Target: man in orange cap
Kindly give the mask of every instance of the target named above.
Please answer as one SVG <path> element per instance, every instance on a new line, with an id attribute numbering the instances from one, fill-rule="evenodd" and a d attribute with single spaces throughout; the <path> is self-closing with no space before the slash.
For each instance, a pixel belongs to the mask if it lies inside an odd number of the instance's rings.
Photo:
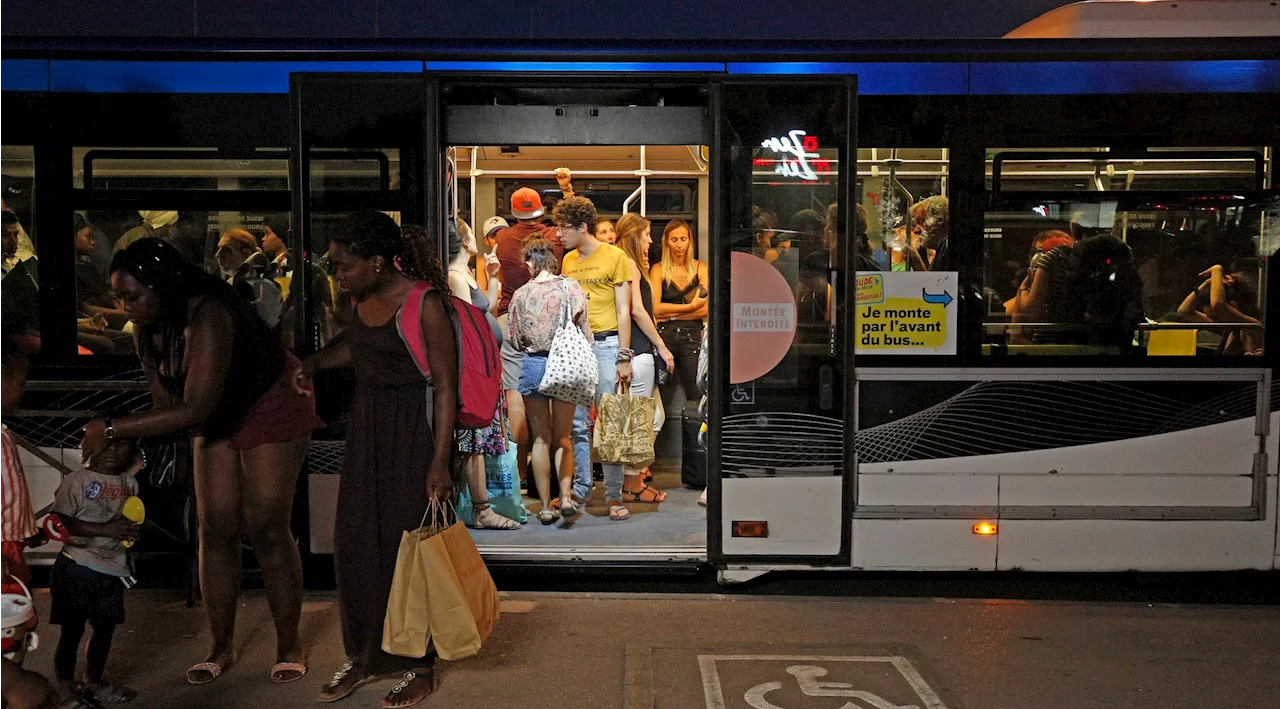
<path id="1" fill-rule="evenodd" d="M 502 286 L 498 309 L 498 321 L 504 332 L 507 327 L 507 314 L 512 294 L 532 278 L 522 256 L 525 241 L 531 238 L 544 238 L 554 243 L 557 260 L 563 260 L 563 246 L 556 229 L 541 224 L 539 220 L 545 212 L 539 192 L 524 186 L 511 195 L 511 211 L 517 223 L 497 232 L 494 250 L 499 261 L 499 276 Z M 509 338 L 505 338 L 500 350 L 503 366 L 503 387 L 507 398 L 509 419 L 513 437 L 517 444 L 517 469 L 523 474 L 529 450 L 528 428 L 522 396 L 517 392 L 523 355 L 512 346 Z"/>

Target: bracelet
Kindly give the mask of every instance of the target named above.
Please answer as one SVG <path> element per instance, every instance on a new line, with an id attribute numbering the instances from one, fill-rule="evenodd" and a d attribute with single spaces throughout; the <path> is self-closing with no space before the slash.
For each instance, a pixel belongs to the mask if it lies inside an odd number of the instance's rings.
<path id="1" fill-rule="evenodd" d="M 619 348 L 618 355 L 620 358 L 625 356 L 629 360 L 633 358 L 635 354 L 633 349 L 626 348 Z"/>
<path id="2" fill-rule="evenodd" d="M 114 439 L 116 436 L 116 431 L 114 427 L 111 419 L 107 419 L 104 421 L 105 427 L 105 435 L 108 440 Z"/>

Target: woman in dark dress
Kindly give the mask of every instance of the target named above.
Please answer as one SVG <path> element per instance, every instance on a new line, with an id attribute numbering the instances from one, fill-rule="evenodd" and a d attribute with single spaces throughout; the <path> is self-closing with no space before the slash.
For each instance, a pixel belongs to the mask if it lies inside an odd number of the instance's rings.
<path id="1" fill-rule="evenodd" d="M 343 220 L 328 248 L 340 290 L 355 299 L 355 315 L 339 341 L 307 359 L 296 374 L 299 388 L 307 391 L 310 378 L 320 369 L 353 366 L 358 386 L 351 406 L 335 529 L 335 551 L 344 648 L 348 660 L 321 692 L 321 702 L 337 701 L 385 675 L 399 675 L 399 681 L 381 702 L 388 709 L 417 705 L 436 689 L 435 657 L 409 658 L 390 655 L 381 650 L 382 630 L 402 532 L 420 527 L 429 499 L 446 500 L 451 498 L 450 462 L 456 413 L 457 357 L 452 327 L 441 298 L 449 289 L 437 251 L 422 229 L 401 230 L 386 214 L 366 209 Z M 427 280 L 435 289 L 424 298 L 421 323 L 432 380 L 424 379 L 398 333 L 395 317 L 415 280 Z"/>
<path id="2" fill-rule="evenodd" d="M 234 627 L 241 577 L 242 531 L 247 531 L 264 576 L 277 636 L 277 663 L 271 669 L 270 680 L 280 683 L 298 680 L 306 673 L 298 632 L 301 608 L 302 574 L 300 556 L 289 526 L 296 485 L 313 430 L 321 425 L 312 399 L 295 391 L 292 379 L 298 363 L 271 330 L 229 284 L 187 262 L 175 248 L 161 239 L 142 239 L 115 254 L 110 269 L 112 287 L 134 327 L 135 344 L 156 406 L 150 411 L 122 418 L 93 420 L 85 427 L 82 448 L 86 462 L 105 450 L 110 438 L 146 438 L 189 432 L 193 434 L 195 492 L 199 522 L 199 581 L 213 645 L 205 660 L 186 671 L 189 684 L 211 683 L 234 662 Z"/>

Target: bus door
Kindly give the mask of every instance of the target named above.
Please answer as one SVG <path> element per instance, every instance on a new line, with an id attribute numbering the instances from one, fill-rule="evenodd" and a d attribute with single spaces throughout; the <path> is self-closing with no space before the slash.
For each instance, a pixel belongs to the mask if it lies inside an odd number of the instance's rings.
<path id="1" fill-rule="evenodd" d="M 710 265 L 711 299 L 708 344 L 708 383 L 709 557 L 721 570 L 776 565 L 846 565 L 850 562 L 854 476 L 853 439 L 852 246 L 848 239 L 856 158 L 856 78 L 787 77 L 780 79 L 725 80 L 715 85 L 716 121 L 712 181 L 715 202 Z"/>

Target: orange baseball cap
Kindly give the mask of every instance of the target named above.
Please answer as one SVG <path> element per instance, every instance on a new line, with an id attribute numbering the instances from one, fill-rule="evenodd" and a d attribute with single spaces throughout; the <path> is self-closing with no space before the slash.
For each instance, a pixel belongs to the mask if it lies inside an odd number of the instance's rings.
<path id="1" fill-rule="evenodd" d="M 531 188 L 524 187 L 517 190 L 511 196 L 511 208 L 513 216 L 519 219 L 534 219 L 543 215 L 544 210 L 539 193 Z"/>

